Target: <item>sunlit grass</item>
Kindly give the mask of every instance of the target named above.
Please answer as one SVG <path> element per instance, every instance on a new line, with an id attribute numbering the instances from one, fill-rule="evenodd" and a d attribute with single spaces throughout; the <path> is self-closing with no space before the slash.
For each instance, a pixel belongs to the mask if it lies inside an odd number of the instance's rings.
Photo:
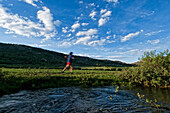
<path id="1" fill-rule="evenodd" d="M 114 85 L 118 85 L 120 81 L 117 76 L 118 71 L 114 71 L 98 70 L 87 70 L 89 69 L 77 70 L 75 69 L 72 73 L 68 71 L 64 72 L 66 73 L 61 73 L 62 69 L 31 69 L 29 68 L 27 69 L 1 68 L 1 73 L 0 80 L 1 84 L 0 89 L 1 95 L 8 93 L 11 93 L 16 92 L 22 90 L 30 90 L 46 88 L 60 87 L 73 86 L 91 87 L 106 86 Z"/>

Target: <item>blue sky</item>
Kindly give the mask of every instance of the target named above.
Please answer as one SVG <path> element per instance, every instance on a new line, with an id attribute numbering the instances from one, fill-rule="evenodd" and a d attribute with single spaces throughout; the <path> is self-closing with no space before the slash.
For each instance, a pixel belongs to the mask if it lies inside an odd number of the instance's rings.
<path id="1" fill-rule="evenodd" d="M 163 51 L 170 48 L 170 7 L 170 0 L 0 0 L 0 42 L 7 43 L 22 44 L 41 48 L 64 53 L 68 53 L 71 51 L 73 51 L 75 55 L 86 56 L 94 58 L 101 59 L 117 60 L 125 62 L 130 63 L 136 62 L 142 56 L 145 51 L 157 50 L 158 51 Z"/>

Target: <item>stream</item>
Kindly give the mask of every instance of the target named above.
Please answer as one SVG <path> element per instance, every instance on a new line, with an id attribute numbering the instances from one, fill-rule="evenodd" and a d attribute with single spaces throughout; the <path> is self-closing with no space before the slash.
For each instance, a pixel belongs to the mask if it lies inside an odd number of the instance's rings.
<path id="1" fill-rule="evenodd" d="M 0 113 L 35 113 L 40 113 L 44 112 L 51 113 L 96 113 L 104 112 L 105 113 L 124 112 L 128 113 L 137 112 L 144 112 L 148 113 L 157 112 L 162 112 L 169 113 L 170 111 L 170 90 L 166 89 L 146 88 L 119 88 L 119 89 L 118 93 L 115 93 L 115 91 L 116 87 L 110 86 L 109 87 L 93 88 L 70 87 L 55 88 L 45 89 L 33 91 L 29 91 L 27 90 L 18 92 L 18 93 L 7 95 L 0 97 Z M 164 107 L 158 108 L 154 107 L 154 106 L 143 101 L 139 101 L 137 94 L 138 92 L 143 95 L 145 95 L 145 99 L 146 98 L 150 100 L 158 100 L 157 104 L 161 105 Z"/>

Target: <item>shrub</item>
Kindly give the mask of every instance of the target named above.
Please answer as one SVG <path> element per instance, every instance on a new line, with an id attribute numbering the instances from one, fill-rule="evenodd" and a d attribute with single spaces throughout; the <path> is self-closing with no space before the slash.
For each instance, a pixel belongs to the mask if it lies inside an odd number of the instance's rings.
<path id="1" fill-rule="evenodd" d="M 136 85 L 148 86 L 161 87 L 169 87 L 170 85 L 170 54 L 169 50 L 166 50 L 166 51 L 158 53 L 155 51 L 147 52 L 146 51 L 142 57 L 140 62 L 137 67 L 132 67 L 124 70 L 120 75 L 121 79 L 125 80 L 125 81 L 129 82 L 129 85 L 135 84 Z"/>

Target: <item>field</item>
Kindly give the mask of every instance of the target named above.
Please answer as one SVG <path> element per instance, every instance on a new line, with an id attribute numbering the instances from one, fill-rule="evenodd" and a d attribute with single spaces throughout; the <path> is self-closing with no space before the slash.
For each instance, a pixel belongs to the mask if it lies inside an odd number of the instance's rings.
<path id="1" fill-rule="evenodd" d="M 139 66 L 133 67 L 109 67 L 105 66 L 101 67 L 79 67 L 74 69 L 73 73 L 66 71 L 65 73 L 61 73 L 62 69 L 63 68 L 53 69 L 41 69 L 33 68 L 35 69 L 27 68 L 1 68 L 0 71 L 0 96 L 5 94 L 17 92 L 21 90 L 33 90 L 45 88 L 63 87 L 70 86 L 94 87 L 104 86 L 119 85 L 134 86 L 153 87 L 166 88 L 170 88 L 170 54 L 169 50 L 164 51 L 166 52 L 156 54 L 156 51 L 151 52 L 149 53 L 145 53 L 138 65 Z"/>
<path id="2" fill-rule="evenodd" d="M 72 73 L 67 70 L 65 73 L 61 73 L 61 69 L 29 69 L 31 68 L 23 69 L 5 68 L 1 68 L 0 77 L 0 84 L 1 82 L 0 89 L 0 95 L 17 92 L 21 90 L 33 90 L 45 88 L 61 87 L 72 86 L 92 87 L 102 86 L 119 85 L 121 82 L 121 80 L 117 78 L 119 74 L 122 69 L 122 68 L 101 67 L 100 67 L 86 67 L 82 68 L 76 69 Z"/>

